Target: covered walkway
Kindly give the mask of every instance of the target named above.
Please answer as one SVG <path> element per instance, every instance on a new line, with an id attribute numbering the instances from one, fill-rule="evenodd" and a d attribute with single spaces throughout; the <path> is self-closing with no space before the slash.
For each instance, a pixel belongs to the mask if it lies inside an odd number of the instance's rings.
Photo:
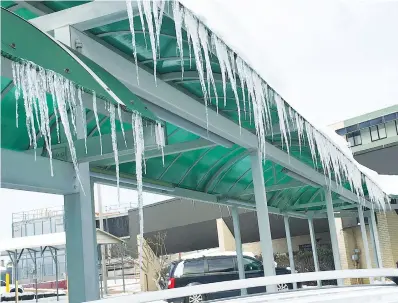
<path id="1" fill-rule="evenodd" d="M 256 210 L 266 277 L 275 275 L 268 213 L 284 215 L 288 242 L 290 238 L 289 217 L 306 219 L 313 235 L 313 219 L 328 218 L 336 270 L 341 268 L 334 217 L 336 213 L 356 212 L 364 227 L 364 210 L 374 222 L 374 210 L 388 208 L 389 198 L 376 182 L 354 161 L 345 148 L 312 125 L 275 92 L 245 59 L 244 49 L 237 49 L 231 34 L 219 38 L 217 29 L 203 22 L 196 13 L 177 1 L 58 2 L 2 2 L 1 139 L 1 187 L 63 194 L 65 198 L 66 241 L 70 282 L 70 303 L 99 299 L 97 258 L 92 183 L 110 184 L 227 206 L 231 208 L 236 236 L 240 232 L 237 208 Z M 314 260 L 317 264 L 315 237 L 312 236 Z M 241 255 L 240 237 L 236 237 L 237 253 Z M 243 266 L 240 261 L 240 277 L 244 278 Z M 368 247 L 367 237 L 363 234 L 364 246 Z M 379 238 L 373 230 L 376 247 Z M 382 266 L 378 247 L 378 266 Z"/>

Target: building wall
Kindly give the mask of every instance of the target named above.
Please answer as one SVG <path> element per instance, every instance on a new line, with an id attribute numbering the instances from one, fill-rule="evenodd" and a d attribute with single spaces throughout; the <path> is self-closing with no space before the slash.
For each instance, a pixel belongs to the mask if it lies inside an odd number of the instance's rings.
<path id="1" fill-rule="evenodd" d="M 292 237 L 292 247 L 294 252 L 298 251 L 306 247 L 310 247 L 311 243 L 310 235 L 302 235 L 298 236 Z M 287 243 L 286 238 L 276 239 L 272 240 L 272 242 L 274 253 L 288 253 Z M 250 243 L 246 243 L 242 244 L 244 252 L 251 252 L 257 255 L 261 254 L 260 242 L 254 242 Z M 323 233 L 317 233 L 316 235 L 317 243 L 321 245 L 327 245 L 331 243 L 330 238 L 330 234 L 327 232 Z"/>
<path id="2" fill-rule="evenodd" d="M 357 226 L 345 228 L 342 227 L 341 219 L 336 219 L 336 227 L 338 230 L 338 238 L 342 267 L 342 269 L 362 269 L 367 268 L 360 226 Z M 379 236 L 380 247 L 382 256 L 383 267 L 388 268 L 395 268 L 398 260 L 398 239 L 397 235 L 398 229 L 398 215 L 393 210 L 392 212 L 380 213 L 377 214 L 377 228 Z M 374 246 L 371 240 L 369 227 L 367 224 L 366 229 L 372 267 L 373 268 L 377 267 L 375 251 L 374 250 Z M 355 247 L 360 250 L 360 256 L 358 265 L 356 266 L 351 257 L 353 255 Z M 353 279 L 346 279 L 345 284 L 369 283 L 368 279 L 361 280 Z"/>

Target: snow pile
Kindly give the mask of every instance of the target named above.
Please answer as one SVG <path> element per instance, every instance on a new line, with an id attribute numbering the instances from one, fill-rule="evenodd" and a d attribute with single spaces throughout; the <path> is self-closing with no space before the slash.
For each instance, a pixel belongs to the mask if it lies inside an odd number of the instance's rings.
<path id="1" fill-rule="evenodd" d="M 246 99 L 248 104 L 250 118 L 253 114 L 260 151 L 264 160 L 266 156 L 266 134 L 273 134 L 271 114 L 270 108 L 274 105 L 277 109 L 282 140 L 289 152 L 291 125 L 298 131 L 300 148 L 305 135 L 308 140 L 314 164 L 318 163 L 318 157 L 323 170 L 330 180 L 335 179 L 338 184 L 348 181 L 353 191 L 357 194 L 359 202 L 362 203 L 365 196 L 362 184 L 366 184 L 370 200 L 378 207 L 384 209 L 389 202 L 389 198 L 382 190 L 379 185 L 363 172 L 354 160 L 346 155 L 330 138 L 310 124 L 291 107 L 263 80 L 259 74 L 244 61 L 241 57 L 225 44 L 223 40 L 210 30 L 188 9 L 177 0 L 167 1 L 158 0 L 146 1 L 140 0 L 136 1 L 138 12 L 134 12 L 132 0 L 126 0 L 129 13 L 130 28 L 132 32 L 134 54 L 136 58 L 136 46 L 133 19 L 134 14 L 138 13 L 145 33 L 145 19 L 146 19 L 154 63 L 154 73 L 156 82 L 156 57 L 158 53 L 158 39 L 162 22 L 162 13 L 166 10 L 172 13 L 175 24 L 178 51 L 181 59 L 181 66 L 183 67 L 184 52 L 183 47 L 182 32 L 183 28 L 187 34 L 190 61 L 194 57 L 204 98 L 205 108 L 207 117 L 207 107 L 211 93 L 215 94 L 216 103 L 218 111 L 218 99 L 210 59 L 212 54 L 216 55 L 220 65 L 225 106 L 226 102 L 226 93 L 227 81 L 231 86 L 238 111 L 238 119 L 240 125 L 240 100 L 244 101 L 244 111 L 246 115 Z M 239 82 L 243 93 L 239 94 L 237 88 Z"/>

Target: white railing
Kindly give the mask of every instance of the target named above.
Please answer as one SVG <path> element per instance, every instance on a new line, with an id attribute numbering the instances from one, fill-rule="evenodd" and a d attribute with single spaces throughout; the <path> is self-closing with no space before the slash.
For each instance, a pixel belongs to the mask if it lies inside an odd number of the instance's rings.
<path id="1" fill-rule="evenodd" d="M 145 292 L 129 296 L 109 298 L 97 301 L 95 302 L 114 303 L 122 303 L 127 302 L 142 303 L 168 299 L 185 297 L 196 294 L 206 294 L 232 290 L 288 283 L 299 282 L 322 280 L 327 280 L 353 278 L 389 277 L 398 277 L 398 269 L 359 269 L 355 270 L 343 270 L 303 273 L 280 275 L 269 277 L 263 277 L 239 280 L 228 281 L 208 284 L 177 288 L 168 290 L 149 292 Z"/>

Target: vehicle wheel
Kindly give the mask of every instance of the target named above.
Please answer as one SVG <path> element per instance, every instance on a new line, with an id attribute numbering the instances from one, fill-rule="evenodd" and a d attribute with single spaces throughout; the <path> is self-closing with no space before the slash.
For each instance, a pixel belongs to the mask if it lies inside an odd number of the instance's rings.
<path id="1" fill-rule="evenodd" d="M 284 291 L 289 289 L 288 285 L 284 283 L 282 284 L 277 284 L 277 291 Z"/>
<path id="2" fill-rule="evenodd" d="M 205 300 L 205 295 L 201 294 L 194 294 L 196 295 L 192 295 L 186 298 L 185 302 L 188 303 L 197 303 L 204 302 Z"/>

